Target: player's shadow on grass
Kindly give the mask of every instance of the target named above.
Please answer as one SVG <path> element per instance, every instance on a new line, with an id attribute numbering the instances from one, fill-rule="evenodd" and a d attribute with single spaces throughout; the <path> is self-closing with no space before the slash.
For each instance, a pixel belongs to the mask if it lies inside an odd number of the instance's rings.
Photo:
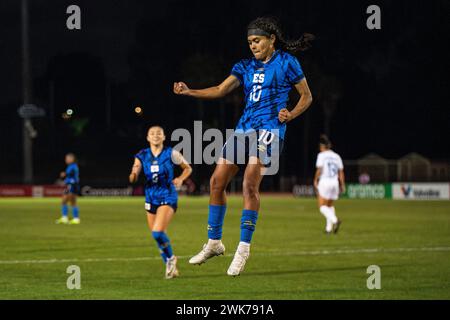
<path id="1" fill-rule="evenodd" d="M 322 272 L 337 272 L 341 271 L 362 270 L 364 273 L 369 265 L 365 265 L 363 266 L 359 266 L 336 268 L 328 268 L 306 269 L 299 269 L 285 270 L 269 271 L 271 270 L 260 272 L 253 272 L 251 271 L 245 272 L 245 277 L 258 276 L 282 275 L 295 274 L 319 273 Z M 220 274 L 214 273 L 216 274 L 202 274 L 186 276 L 183 276 L 183 278 L 208 278 L 221 277 L 226 276 L 225 272 Z M 383 265 L 383 267 L 400 267 L 404 265 Z"/>

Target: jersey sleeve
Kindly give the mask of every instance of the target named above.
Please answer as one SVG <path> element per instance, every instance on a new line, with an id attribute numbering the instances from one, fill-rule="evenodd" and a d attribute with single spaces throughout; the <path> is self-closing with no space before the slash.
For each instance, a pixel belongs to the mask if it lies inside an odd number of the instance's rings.
<path id="1" fill-rule="evenodd" d="M 139 159 L 142 162 L 140 163 L 144 163 L 144 150 L 139 151 L 136 155 L 135 153 L 135 158 Z"/>
<path id="2" fill-rule="evenodd" d="M 245 71 L 244 65 L 242 61 L 240 61 L 234 65 L 232 69 L 230 74 L 235 76 L 239 80 L 241 84 L 243 84 Z"/>
<path id="3" fill-rule="evenodd" d="M 298 83 L 299 82 L 305 77 L 303 71 L 299 62 L 297 58 L 293 56 L 290 56 L 290 57 L 287 64 L 286 73 L 287 81 L 291 84 L 293 85 Z"/>
<path id="4" fill-rule="evenodd" d="M 183 156 L 178 150 L 172 149 L 171 159 L 173 163 L 177 165 L 181 165 L 183 163 L 187 163 L 187 162 Z"/>
<path id="5" fill-rule="evenodd" d="M 321 155 L 322 154 L 319 154 L 316 161 L 316 168 L 320 168 L 323 167 L 324 163 L 323 158 Z"/>

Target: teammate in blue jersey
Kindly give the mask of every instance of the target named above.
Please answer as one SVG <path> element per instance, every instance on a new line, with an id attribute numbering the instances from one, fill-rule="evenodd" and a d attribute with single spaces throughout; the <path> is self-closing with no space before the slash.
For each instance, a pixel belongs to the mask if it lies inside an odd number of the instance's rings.
<path id="1" fill-rule="evenodd" d="M 60 177 L 64 179 L 64 183 L 66 186 L 64 193 L 62 197 L 62 206 L 61 210 L 62 216 L 55 222 L 58 224 L 80 224 L 79 211 L 77 204 L 77 196 L 80 191 L 79 169 L 77 164 L 75 155 L 72 153 L 68 153 L 65 157 L 65 161 L 67 166 L 65 172 L 61 172 Z M 73 219 L 69 221 L 68 216 L 69 209 L 68 204 L 70 204 L 72 208 L 72 215 Z"/>
<path id="2" fill-rule="evenodd" d="M 146 179 L 145 188 L 145 209 L 147 212 L 147 217 L 148 225 L 157 244 L 166 267 L 165 275 L 166 279 L 177 277 L 179 274 L 177 267 L 177 258 L 174 254 L 167 233 L 168 226 L 177 208 L 177 204 L 178 196 L 177 191 L 182 185 L 184 180 L 190 176 L 192 169 L 181 153 L 169 147 L 164 147 L 163 143 L 165 139 L 164 130 L 158 126 L 154 126 L 148 129 L 147 137 L 150 147 L 142 150 L 135 155 L 135 158 L 129 178 L 130 183 L 135 183 L 138 179 L 140 172 L 143 171 Z M 180 176 L 174 177 L 174 165 L 179 165 L 183 171 Z"/>
<path id="3" fill-rule="evenodd" d="M 270 168 L 277 168 L 279 152 L 282 148 L 287 123 L 302 114 L 311 104 L 312 98 L 306 79 L 299 62 L 290 52 L 307 49 L 310 45 L 309 41 L 313 39 L 312 34 L 305 34 L 297 41 L 286 41 L 276 19 L 264 17 L 252 21 L 247 28 L 247 41 L 253 55 L 252 59 L 244 59 L 235 64 L 229 76 L 219 85 L 199 90 L 190 89 L 184 82 L 175 82 L 173 89 L 175 94 L 207 99 L 222 98 L 242 84 L 245 95 L 245 108 L 234 133 L 225 144 L 210 181 L 210 195 L 208 225 L 208 243 L 204 245 L 203 250 L 189 260 L 190 264 L 201 264 L 210 258 L 224 253 L 225 248 L 221 241 L 222 235 L 222 227 L 226 210 L 226 187 L 239 170 L 239 164 L 245 164 L 243 187 L 244 208 L 242 212 L 240 241 L 227 274 L 233 276 L 239 275 L 243 270 L 250 253 L 250 244 L 258 216 L 260 205 L 259 187 L 263 177 Z M 294 87 L 301 97 L 293 109 L 289 111 L 287 107 L 289 92 Z"/>

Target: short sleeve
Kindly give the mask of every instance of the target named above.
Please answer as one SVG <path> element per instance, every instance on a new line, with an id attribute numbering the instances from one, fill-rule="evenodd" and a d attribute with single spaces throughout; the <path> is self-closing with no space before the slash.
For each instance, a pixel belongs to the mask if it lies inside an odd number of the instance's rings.
<path id="1" fill-rule="evenodd" d="M 303 71 L 299 62 L 297 58 L 293 56 L 289 56 L 286 72 L 287 81 L 291 84 L 293 85 L 298 83 L 299 82 L 305 77 Z"/>
<path id="2" fill-rule="evenodd" d="M 185 160 L 181 153 L 178 151 L 174 149 L 172 149 L 171 159 L 174 164 L 179 165 L 184 162 L 185 162 Z"/>
<path id="3" fill-rule="evenodd" d="M 319 154 L 316 161 L 316 168 L 320 168 L 323 167 L 324 163 L 323 162 L 323 156 L 322 158 L 321 154 Z"/>
<path id="4" fill-rule="evenodd" d="M 144 163 L 144 150 L 142 150 L 138 152 L 135 156 L 135 158 L 139 159 L 142 162 L 140 163 Z"/>
<path id="5" fill-rule="evenodd" d="M 231 75 L 234 75 L 239 80 L 241 84 L 243 84 L 245 71 L 244 65 L 242 61 L 240 61 L 234 65 L 231 71 Z"/>

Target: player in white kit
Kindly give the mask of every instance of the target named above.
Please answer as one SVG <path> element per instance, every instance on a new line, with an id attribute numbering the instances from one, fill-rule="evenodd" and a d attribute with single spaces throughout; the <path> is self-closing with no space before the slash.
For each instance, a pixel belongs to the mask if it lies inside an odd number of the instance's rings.
<path id="1" fill-rule="evenodd" d="M 326 228 L 325 230 L 327 234 L 338 232 L 341 221 L 337 218 L 333 204 L 334 201 L 338 199 L 340 192 L 345 193 L 345 184 L 344 169 L 342 159 L 338 154 L 331 150 L 331 143 L 326 135 L 321 135 L 319 145 L 320 152 L 318 155 L 316 163 L 316 171 L 314 179 L 314 186 L 316 189 L 318 200 L 319 209 L 320 211 L 326 219 Z"/>

